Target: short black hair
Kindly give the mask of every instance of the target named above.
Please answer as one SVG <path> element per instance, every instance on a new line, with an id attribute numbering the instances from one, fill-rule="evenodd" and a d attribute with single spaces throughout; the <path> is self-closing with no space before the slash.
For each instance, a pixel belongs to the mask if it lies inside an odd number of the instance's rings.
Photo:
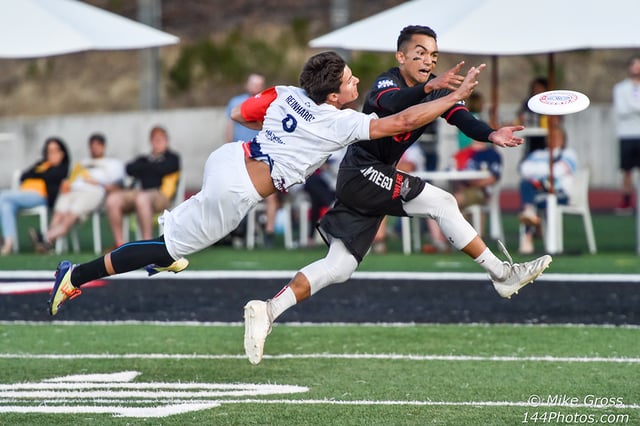
<path id="1" fill-rule="evenodd" d="M 412 26 L 407 26 L 402 29 L 397 40 L 397 51 L 401 51 L 405 43 L 409 41 L 413 35 L 418 34 L 425 35 L 432 38 L 437 41 L 437 37 L 435 31 L 431 28 L 427 26 L 411 25 Z"/>
<path id="2" fill-rule="evenodd" d="M 323 104 L 326 100 L 328 95 L 332 93 L 339 93 L 346 64 L 346 62 L 335 52 L 330 51 L 317 54 L 308 59 L 304 65 L 299 77 L 300 87 L 306 91 L 307 95 L 318 104 Z"/>
<path id="3" fill-rule="evenodd" d="M 94 133 L 92 134 L 91 134 L 88 140 L 90 145 L 93 141 L 94 141 L 98 142 L 103 145 L 107 144 L 106 143 L 106 139 L 104 135 L 100 133 Z"/>

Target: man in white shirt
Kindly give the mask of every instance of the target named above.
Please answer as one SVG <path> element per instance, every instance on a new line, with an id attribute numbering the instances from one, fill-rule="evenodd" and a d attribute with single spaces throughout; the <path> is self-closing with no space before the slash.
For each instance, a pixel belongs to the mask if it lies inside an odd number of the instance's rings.
<path id="1" fill-rule="evenodd" d="M 62 182 L 60 194 L 54 206 L 54 213 L 46 236 L 41 236 L 32 230 L 31 235 L 34 240 L 36 251 L 45 253 L 50 251 L 56 239 L 67 234 L 77 221 L 84 221 L 90 214 L 101 206 L 107 193 L 113 190 L 121 188 L 125 175 L 123 162 L 117 159 L 105 157 L 106 145 L 106 139 L 102 134 L 96 133 L 89 137 L 89 145 L 90 157 L 75 164 L 68 179 Z"/>
<path id="2" fill-rule="evenodd" d="M 620 167 L 623 173 L 622 198 L 616 210 L 620 213 L 629 213 L 633 211 L 632 200 L 632 170 L 640 167 L 640 56 L 636 55 L 629 60 L 628 67 L 628 78 L 616 84 L 613 89 L 613 104 L 616 123 L 616 132 L 620 146 Z"/>
<path id="3" fill-rule="evenodd" d="M 577 170 L 578 163 L 576 151 L 566 147 L 566 135 L 564 129 L 556 127 L 550 130 L 547 140 L 547 148 L 533 151 L 521 162 L 519 168 L 521 179 L 520 185 L 521 211 L 519 215 L 519 220 L 525 227 L 525 232 L 521 235 L 519 251 L 522 254 L 530 254 L 534 252 L 533 238 L 537 227 L 541 222 L 536 209 L 546 207 L 546 196 L 551 190 L 549 157 L 550 149 L 553 160 L 553 189 L 558 198 L 558 204 L 568 204 L 569 200 L 568 195 L 570 193 L 574 175 Z"/>

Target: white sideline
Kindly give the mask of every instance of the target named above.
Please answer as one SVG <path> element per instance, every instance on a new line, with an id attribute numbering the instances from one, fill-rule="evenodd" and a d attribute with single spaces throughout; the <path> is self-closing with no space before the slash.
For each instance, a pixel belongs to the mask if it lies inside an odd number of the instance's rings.
<path id="1" fill-rule="evenodd" d="M 310 322 L 280 322 L 275 324 L 275 327 L 394 327 L 400 328 L 421 326 L 454 326 L 458 325 L 472 327 L 513 327 L 536 328 L 551 327 L 574 328 L 601 328 L 640 329 L 640 325 L 634 324 L 623 324 L 619 325 L 611 324 L 556 323 L 483 323 L 479 322 L 471 323 L 426 323 L 404 322 Z M 179 327 L 244 327 L 244 322 L 166 321 L 116 320 L 112 321 L 74 321 L 68 320 L 44 321 L 0 320 L 0 325 L 18 325 L 49 326 L 53 324 L 57 326 L 112 326 L 135 325 L 145 325 Z"/>
<path id="2" fill-rule="evenodd" d="M 307 400 L 301 399 L 297 400 L 277 399 L 244 399 L 240 400 L 226 399 L 219 400 L 201 400 L 199 409 L 213 408 L 221 404 L 264 404 L 311 405 L 338 405 L 361 406 L 365 405 L 380 406 L 470 406 L 505 407 L 529 407 L 533 408 L 552 407 L 562 407 L 596 409 L 640 409 L 640 404 L 620 404 L 605 407 L 591 404 L 533 403 L 522 401 L 454 401 L 382 400 L 343 400 L 325 399 Z M 112 407 L 86 406 L 70 406 L 0 406 L 0 413 L 65 413 L 70 414 L 82 412 L 99 414 L 112 412 Z M 178 404 L 194 403 L 188 400 L 184 402 L 174 401 Z M 124 415 L 117 417 L 125 417 L 127 408 L 121 407 Z M 173 415 L 178 414 L 172 411 Z"/>
<path id="3" fill-rule="evenodd" d="M 293 354 L 265 355 L 263 359 L 280 360 L 315 359 L 377 360 L 442 361 L 475 362 L 544 362 L 567 363 L 617 363 L 640 364 L 640 358 L 634 357 L 561 357 L 549 355 L 520 357 L 514 356 L 483 356 L 461 355 L 423 355 L 401 354 L 338 354 L 319 353 L 315 354 Z M 127 354 L 46 354 L 20 353 L 0 353 L 0 359 L 63 359 L 67 360 L 88 359 L 110 360 L 115 359 L 130 359 L 153 360 L 159 359 L 182 360 L 226 360 L 245 359 L 246 355 L 240 354 L 166 354 L 162 353 L 140 354 L 133 353 Z"/>

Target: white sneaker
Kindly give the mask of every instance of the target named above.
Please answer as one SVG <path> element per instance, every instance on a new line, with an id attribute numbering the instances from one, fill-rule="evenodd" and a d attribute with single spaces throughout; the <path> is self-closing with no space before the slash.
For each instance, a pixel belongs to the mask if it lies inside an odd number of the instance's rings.
<path id="1" fill-rule="evenodd" d="M 498 241 L 499 247 L 508 260 L 503 263 L 507 272 L 503 278 L 490 277 L 493 283 L 494 287 L 501 297 L 510 299 L 513 294 L 517 294 L 520 289 L 533 281 L 542 274 L 543 271 L 549 266 L 552 261 L 552 257 L 548 255 L 542 256 L 532 261 L 521 263 L 514 263 L 511 257 L 501 241 Z"/>
<path id="2" fill-rule="evenodd" d="M 244 344 L 245 352 L 249 360 L 253 364 L 259 364 L 262 360 L 265 341 L 267 336 L 271 331 L 271 320 L 268 311 L 267 301 L 252 300 L 247 303 L 244 308 L 245 331 L 244 338 Z"/>

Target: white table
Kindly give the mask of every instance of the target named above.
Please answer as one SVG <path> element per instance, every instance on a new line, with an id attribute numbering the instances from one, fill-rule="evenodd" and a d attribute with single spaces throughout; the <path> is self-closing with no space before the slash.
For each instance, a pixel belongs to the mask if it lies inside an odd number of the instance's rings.
<path id="1" fill-rule="evenodd" d="M 525 129 L 521 131 L 516 132 L 516 135 L 520 137 L 539 136 L 547 136 L 548 132 L 548 128 L 538 127 L 525 127 Z"/>
<path id="2" fill-rule="evenodd" d="M 419 177 L 425 180 L 440 181 L 438 182 L 445 181 L 470 180 L 487 178 L 491 176 L 490 170 L 482 170 L 478 171 L 474 170 L 465 170 L 461 171 L 455 170 L 442 170 L 440 171 L 430 171 L 411 173 L 411 174 Z"/>
<path id="3" fill-rule="evenodd" d="M 441 182 L 467 180 L 482 179 L 490 177 L 491 175 L 490 171 L 486 170 L 477 171 L 473 170 L 466 170 L 462 171 L 454 170 L 441 170 L 439 171 L 434 171 L 416 172 L 411 174 L 426 180 Z M 402 224 L 402 236 L 403 254 L 411 254 L 411 227 L 410 222 L 411 218 L 406 216 L 401 218 Z M 414 240 L 419 240 L 418 236 L 420 231 L 419 226 L 414 226 Z"/>

